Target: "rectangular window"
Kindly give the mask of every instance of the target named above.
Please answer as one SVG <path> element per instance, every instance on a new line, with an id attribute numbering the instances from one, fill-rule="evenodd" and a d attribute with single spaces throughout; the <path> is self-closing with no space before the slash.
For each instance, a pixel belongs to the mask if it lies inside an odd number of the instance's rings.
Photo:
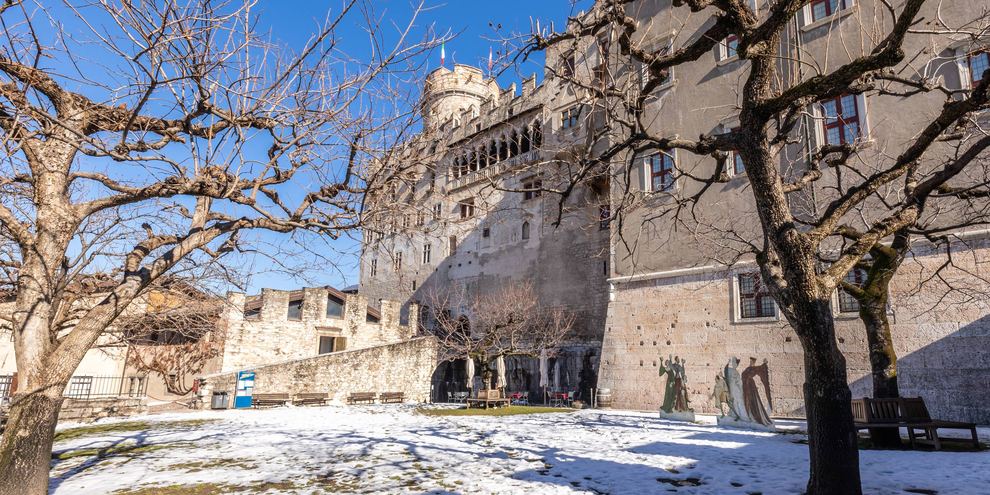
<path id="1" fill-rule="evenodd" d="M 439 202 L 438 204 L 434 205 L 433 212 L 434 218 L 438 219 L 441 217 L 442 213 L 442 206 Z"/>
<path id="2" fill-rule="evenodd" d="M 470 199 L 460 203 L 460 218 L 463 219 L 473 217 L 475 213 L 475 209 L 474 200 Z"/>
<path id="3" fill-rule="evenodd" d="M 417 287 L 417 283 L 414 279 L 414 281 L 412 281 L 412 291 L 415 291 Z"/>
<path id="4" fill-rule="evenodd" d="M 345 339 L 342 337 L 320 336 L 319 339 L 319 348 L 318 353 L 319 355 L 342 351 L 345 347 L 344 343 Z"/>
<path id="5" fill-rule="evenodd" d="M 542 193 L 542 180 L 535 180 L 534 181 L 523 184 L 523 188 L 528 190 L 524 192 L 524 200 L 528 200 L 536 198 L 541 197 Z"/>
<path id="6" fill-rule="evenodd" d="M 599 34 L 596 38 L 597 42 L 596 44 L 602 65 L 606 64 L 608 60 L 609 54 L 609 34 L 606 32 L 604 32 Z"/>
<path id="7" fill-rule="evenodd" d="M 610 211 L 610 205 L 599 205 L 599 222 L 601 230 L 606 230 L 610 228 L 610 222 L 611 218 Z"/>
<path id="8" fill-rule="evenodd" d="M 85 399 L 90 397 L 91 390 L 93 381 L 93 377 L 89 376 L 77 376 L 70 379 L 69 388 L 65 396 L 69 398 Z"/>
<path id="9" fill-rule="evenodd" d="M 839 311 L 842 313 L 858 313 L 859 309 L 859 303 L 854 297 L 844 290 L 840 288 L 838 292 Z M 854 268 L 845 275 L 844 281 L 857 287 L 863 287 L 866 280 L 866 272 L 859 268 Z"/>
<path id="10" fill-rule="evenodd" d="M 742 318 L 764 318 L 776 316 L 776 309 L 774 301 L 764 286 L 760 274 L 756 273 L 738 275 L 740 316 Z"/>
<path id="11" fill-rule="evenodd" d="M 569 78 L 574 76 L 576 64 L 575 62 L 576 60 L 574 54 L 567 54 L 563 59 L 563 63 L 561 69 L 561 74 L 565 77 Z"/>
<path id="12" fill-rule="evenodd" d="M 0 377 L 0 400 L 10 397 L 12 392 L 13 382 L 14 378 L 13 375 L 4 375 Z"/>
<path id="13" fill-rule="evenodd" d="M 675 166 L 673 156 L 665 152 L 659 152 L 648 158 L 650 168 L 651 190 L 655 192 L 668 191 L 673 189 L 675 182 Z"/>
<path id="14" fill-rule="evenodd" d="M 394 257 L 395 261 L 395 269 L 397 270 L 401 270 L 402 266 L 402 252 L 397 252 Z"/>
<path id="15" fill-rule="evenodd" d="M 741 156 L 737 150 L 732 150 L 732 160 L 733 174 L 738 175 L 744 173 L 745 169 Z M 739 131 L 741 127 L 735 127 L 730 130 L 733 131 Z"/>
<path id="16" fill-rule="evenodd" d="M 377 259 L 373 259 L 372 261 L 371 259 L 370 270 L 370 276 L 374 277 L 377 273 Z"/>
<path id="17" fill-rule="evenodd" d="M 812 23 L 828 17 L 839 11 L 845 9 L 846 0 L 815 0 L 811 2 L 810 7 L 812 15 Z"/>
<path id="18" fill-rule="evenodd" d="M 593 80 L 599 84 L 597 85 L 604 86 L 607 79 L 607 72 L 605 64 L 601 64 L 593 69 Z"/>
<path id="19" fill-rule="evenodd" d="M 731 35 L 726 38 L 725 42 L 726 52 L 726 58 L 729 58 L 738 56 L 738 46 L 740 39 L 737 35 Z"/>
<path id="20" fill-rule="evenodd" d="M 287 319 L 292 320 L 300 320 L 303 300 L 299 299 L 300 300 L 290 300 L 288 303 Z"/>
<path id="21" fill-rule="evenodd" d="M 859 118 L 859 111 L 856 96 L 847 94 L 820 102 L 824 123 L 825 142 L 829 145 L 840 145 L 854 142 L 860 137 Z"/>
<path id="22" fill-rule="evenodd" d="M 423 263 L 426 264 L 430 263 L 431 259 L 431 245 L 429 244 L 425 244 L 423 248 Z"/>
<path id="23" fill-rule="evenodd" d="M 344 305 L 344 301 L 333 295 L 328 295 L 327 307 L 326 316 L 331 317 L 338 318 L 342 317 Z"/>
<path id="24" fill-rule="evenodd" d="M 985 51 L 983 52 L 971 54 L 968 58 L 968 64 L 970 73 L 971 85 L 974 89 L 978 87 L 985 71 L 990 67 L 990 53 Z"/>
<path id="25" fill-rule="evenodd" d="M 579 107 L 574 107 L 569 109 L 568 109 L 561 112 L 560 121 L 560 129 L 567 129 L 575 127 L 578 125 L 579 113 Z"/>
<path id="26" fill-rule="evenodd" d="M 490 236 L 490 228 L 487 227 L 483 229 L 483 238 L 489 238 Z"/>
<path id="27" fill-rule="evenodd" d="M 245 309 L 244 314 L 244 319 L 256 319 L 260 318 L 261 307 L 257 307 L 255 308 L 249 308 Z"/>

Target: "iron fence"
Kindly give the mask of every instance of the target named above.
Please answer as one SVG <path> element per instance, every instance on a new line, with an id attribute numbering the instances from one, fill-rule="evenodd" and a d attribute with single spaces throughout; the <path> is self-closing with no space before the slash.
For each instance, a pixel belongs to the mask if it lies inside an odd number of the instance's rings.
<path id="1" fill-rule="evenodd" d="M 145 397 L 149 378 L 141 376 L 73 376 L 63 394 L 64 398 L 84 399 L 130 397 Z"/>

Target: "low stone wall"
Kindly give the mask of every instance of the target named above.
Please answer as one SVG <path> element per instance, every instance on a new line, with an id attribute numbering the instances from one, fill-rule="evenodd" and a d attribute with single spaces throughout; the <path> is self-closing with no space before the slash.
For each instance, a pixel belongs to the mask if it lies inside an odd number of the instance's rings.
<path id="1" fill-rule="evenodd" d="M 65 399 L 59 414 L 59 421 L 89 421 L 107 417 L 123 417 L 148 413 L 147 397 L 120 397 L 118 398 L 78 399 Z"/>
<path id="2" fill-rule="evenodd" d="M 200 377 L 200 406 L 209 409 L 212 391 L 227 390 L 231 395 L 231 406 L 233 406 L 234 387 L 238 371 L 255 371 L 254 393 L 287 393 L 293 396 L 300 393 L 328 393 L 331 398 L 344 401 L 351 392 L 403 392 L 407 402 L 428 402 L 430 395 L 430 379 L 436 365 L 437 355 L 437 341 L 430 337 L 421 337 L 397 343 L 350 350 L 253 367 Z"/>

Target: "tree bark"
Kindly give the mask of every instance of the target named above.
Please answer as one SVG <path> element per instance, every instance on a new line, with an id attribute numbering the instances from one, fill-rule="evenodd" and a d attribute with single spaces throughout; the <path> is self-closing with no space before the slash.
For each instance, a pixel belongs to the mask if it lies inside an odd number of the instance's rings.
<path id="1" fill-rule="evenodd" d="M 889 322 L 886 312 L 886 302 L 869 301 L 860 305 L 860 316 L 865 325 L 870 354 L 870 358 L 873 386 L 873 398 L 895 398 L 899 397 L 897 378 L 897 359 L 892 340 Z M 872 443 L 878 447 L 898 448 L 902 446 L 900 431 L 892 428 L 870 429 L 870 438 Z"/>
<path id="2" fill-rule="evenodd" d="M 0 443 L 0 495 L 44 495 L 48 493 L 49 477 L 53 440 L 58 417 L 62 404 L 62 394 L 65 384 L 53 384 L 42 390 L 14 393 L 7 428 Z"/>
<path id="3" fill-rule="evenodd" d="M 829 299 L 824 298 L 801 304 L 795 304 L 795 315 L 799 321 L 795 327 L 805 349 L 805 378 L 804 390 L 808 428 L 810 472 L 806 495 L 858 495 L 862 493 L 859 468 L 859 455 L 856 430 L 854 428 L 851 407 L 851 392 L 848 386 L 845 359 L 836 344 L 834 327 Z"/>

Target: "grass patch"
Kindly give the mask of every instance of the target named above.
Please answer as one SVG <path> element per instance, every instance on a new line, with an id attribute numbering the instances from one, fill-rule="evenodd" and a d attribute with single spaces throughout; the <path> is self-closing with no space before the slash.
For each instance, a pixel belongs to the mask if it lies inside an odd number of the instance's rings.
<path id="1" fill-rule="evenodd" d="M 509 406 L 507 407 L 486 409 L 476 408 L 468 409 L 464 408 L 456 409 L 438 409 L 422 408 L 418 409 L 419 413 L 424 415 L 437 417 L 442 416 L 509 416 L 530 414 L 553 413 L 571 413 L 576 411 L 576 409 L 548 407 L 522 406 Z"/>
<path id="2" fill-rule="evenodd" d="M 91 425 L 67 429 L 56 433 L 54 440 L 56 442 L 90 436 L 108 434 L 167 429 L 194 429 L 218 419 L 201 419 L 195 420 L 164 422 L 132 421 L 98 425 Z"/>
<path id="3" fill-rule="evenodd" d="M 159 444 L 131 445 L 115 446 L 97 449 L 93 448 L 64 451 L 56 453 L 52 452 L 52 459 L 61 461 L 78 457 L 96 457 L 101 459 L 109 457 L 120 456 L 135 456 L 165 449 L 187 447 L 194 445 L 190 443 L 169 443 L 167 444 Z"/>
<path id="4" fill-rule="evenodd" d="M 193 473 L 216 468 L 237 468 L 247 470 L 257 469 L 258 465 L 254 463 L 249 459 L 241 458 L 222 458 L 206 461 L 197 461 L 183 462 L 169 465 L 164 468 L 166 471 L 179 470 L 183 470 L 187 473 Z"/>

